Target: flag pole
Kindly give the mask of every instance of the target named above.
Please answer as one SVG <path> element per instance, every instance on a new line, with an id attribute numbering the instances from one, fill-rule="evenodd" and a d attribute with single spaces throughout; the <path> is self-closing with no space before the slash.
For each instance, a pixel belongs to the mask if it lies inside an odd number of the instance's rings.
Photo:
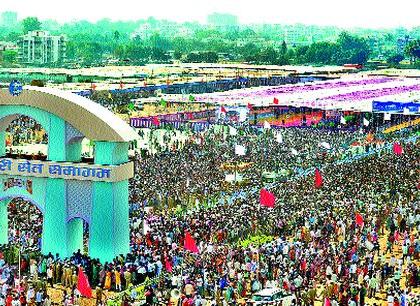
<path id="1" fill-rule="evenodd" d="M 20 291 L 21 275 L 21 243 L 19 243 L 19 247 L 18 260 L 19 261 L 18 266 L 18 274 L 19 282 L 18 287 L 19 285 L 19 291 Z"/>

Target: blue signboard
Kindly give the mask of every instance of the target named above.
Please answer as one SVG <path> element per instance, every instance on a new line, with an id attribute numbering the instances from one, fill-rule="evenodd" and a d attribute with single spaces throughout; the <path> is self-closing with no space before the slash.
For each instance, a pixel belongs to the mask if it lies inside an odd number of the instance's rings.
<path id="1" fill-rule="evenodd" d="M 373 101 L 372 104 L 372 111 L 375 112 L 379 112 L 400 113 L 408 113 L 412 114 L 420 112 L 420 103 L 410 102 L 387 102 Z"/>

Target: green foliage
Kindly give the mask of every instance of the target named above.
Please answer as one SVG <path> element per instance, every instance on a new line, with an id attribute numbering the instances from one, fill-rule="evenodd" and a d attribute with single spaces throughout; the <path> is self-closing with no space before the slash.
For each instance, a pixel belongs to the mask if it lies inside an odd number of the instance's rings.
<path id="1" fill-rule="evenodd" d="M 317 42 L 310 45 L 297 48 L 295 56 L 296 62 L 301 64 L 308 63 L 313 64 L 336 65 L 342 65 L 347 63 L 356 64 L 365 64 L 369 58 L 370 50 L 367 42 L 365 39 L 353 36 L 345 32 L 340 34 L 339 38 L 336 43 L 326 42 Z"/>
<path id="2" fill-rule="evenodd" d="M 218 56 L 216 52 L 210 51 L 206 51 L 208 52 L 192 52 L 188 54 L 185 60 L 186 62 L 197 63 L 203 62 L 210 63 L 214 63 L 218 62 Z"/>
<path id="3" fill-rule="evenodd" d="M 398 65 L 403 59 L 404 61 L 404 56 L 400 54 L 394 54 L 390 56 L 387 59 L 387 63 L 388 63 L 392 65 Z"/>
<path id="4" fill-rule="evenodd" d="M 38 19 L 37 17 L 28 17 L 24 19 L 23 19 L 21 23 L 22 23 L 23 33 L 25 34 L 29 32 L 30 31 L 40 30 L 41 28 L 41 23 Z"/>
<path id="5" fill-rule="evenodd" d="M 213 28 L 195 23 L 177 23 L 149 18 L 148 20 L 128 21 L 113 21 L 104 18 L 95 23 L 84 20 L 62 24 L 50 20 L 42 21 L 42 28 L 54 34 L 64 34 L 68 37 L 67 50 L 67 58 L 72 62 L 83 65 L 102 64 L 108 59 L 117 59 L 123 64 L 165 63 L 174 59 L 189 62 L 213 62 L 224 61 L 282 65 L 287 64 L 343 65 L 347 63 L 365 64 L 369 57 L 376 58 L 380 55 L 395 63 L 398 58 L 394 57 L 396 42 L 400 34 L 395 30 L 358 30 L 357 35 L 344 32 L 340 34 L 335 27 L 312 27 L 313 38 L 305 34 L 295 27 L 294 31 L 298 32 L 295 41 L 286 44 L 287 37 L 285 35 L 289 26 L 277 25 L 222 27 Z M 41 29 L 41 22 L 35 17 L 28 17 L 21 22 L 21 29 L 4 25 L 0 30 L 0 40 L 16 42 L 21 34 L 33 30 Z M 419 39 L 409 43 L 405 51 L 414 65 L 420 56 Z M 420 38 L 420 28 L 413 28 L 407 35 Z"/>
<path id="6" fill-rule="evenodd" d="M 413 40 L 408 43 L 404 50 L 406 54 L 410 59 L 411 62 L 414 62 L 420 59 L 420 39 L 415 39 L 417 40 Z"/>
<path id="7" fill-rule="evenodd" d="M 251 245 L 258 247 L 262 245 L 266 244 L 274 240 L 274 237 L 272 236 L 263 235 L 260 235 L 256 236 L 252 236 L 244 240 L 238 241 L 237 245 L 240 247 L 244 248 L 248 248 Z"/>
<path id="8" fill-rule="evenodd" d="M 17 59 L 17 52 L 14 50 L 4 50 L 2 54 L 2 60 L 1 64 L 4 66 L 8 66 L 12 64 L 16 63 Z"/>

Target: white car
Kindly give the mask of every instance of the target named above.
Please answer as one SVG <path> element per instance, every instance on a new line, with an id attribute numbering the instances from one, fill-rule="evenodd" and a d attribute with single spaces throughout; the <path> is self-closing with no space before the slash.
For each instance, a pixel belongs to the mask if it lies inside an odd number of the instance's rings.
<path id="1" fill-rule="evenodd" d="M 279 288 L 267 288 L 253 294 L 252 298 L 249 303 L 254 306 L 270 305 L 283 306 L 288 306 L 297 305 L 296 297 L 294 294 L 290 294 Z"/>

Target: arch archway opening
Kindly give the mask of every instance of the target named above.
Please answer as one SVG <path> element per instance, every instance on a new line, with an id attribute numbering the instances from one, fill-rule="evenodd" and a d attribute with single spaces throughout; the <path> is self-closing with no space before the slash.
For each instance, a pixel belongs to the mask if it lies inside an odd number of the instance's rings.
<path id="1" fill-rule="evenodd" d="M 43 224 L 43 215 L 40 209 L 36 205 L 29 201 L 19 197 L 15 197 L 7 204 L 8 220 L 8 231 L 9 245 L 19 246 L 24 252 L 37 252 L 41 251 Z"/>
<path id="2" fill-rule="evenodd" d="M 47 159 L 48 151 L 48 135 L 42 125 L 32 118 L 24 115 L 16 115 L 6 128 L 5 140 L 6 144 L 6 157 L 43 160 Z"/>
<path id="3" fill-rule="evenodd" d="M 95 149 L 95 145 L 94 141 L 91 140 L 85 137 L 85 138 L 82 139 L 81 157 L 81 161 L 87 163 L 94 163 L 94 161 L 95 153 L 94 155 Z"/>
<path id="4" fill-rule="evenodd" d="M 75 255 L 79 253 L 83 255 L 89 255 L 89 225 L 84 219 L 80 218 L 74 218 L 68 221 L 68 234 L 67 232 L 68 240 L 68 252 L 70 256 Z"/>

